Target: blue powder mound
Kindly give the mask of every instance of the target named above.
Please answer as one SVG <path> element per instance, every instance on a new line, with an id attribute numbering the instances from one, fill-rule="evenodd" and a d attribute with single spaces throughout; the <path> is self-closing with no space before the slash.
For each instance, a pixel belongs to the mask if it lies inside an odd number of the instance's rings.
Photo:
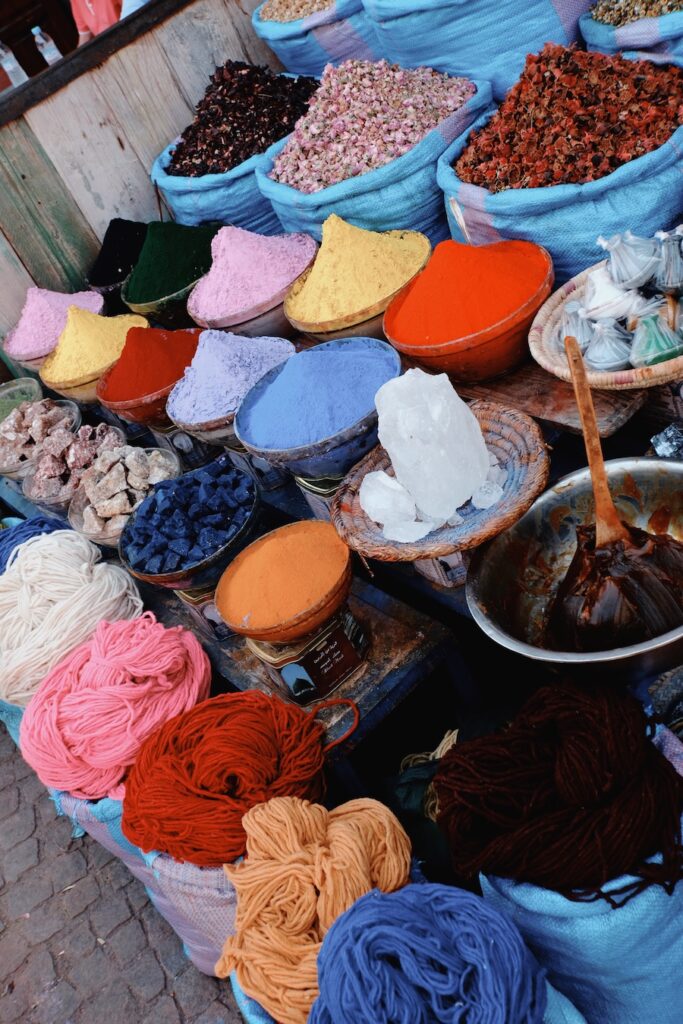
<path id="1" fill-rule="evenodd" d="M 228 543 L 245 523 L 254 505 L 255 487 L 251 478 L 234 467 L 227 456 L 221 456 L 211 464 L 177 478 L 160 482 L 143 502 L 125 528 L 121 540 L 121 548 L 127 561 L 134 570 L 151 575 L 164 574 L 184 570 L 206 559 Z"/>
<path id="2" fill-rule="evenodd" d="M 238 414 L 238 430 L 241 438 L 255 447 L 266 450 L 282 450 L 311 445 L 331 437 L 351 427 L 374 410 L 376 392 L 388 380 L 398 375 L 400 368 L 395 351 L 384 342 L 365 338 L 357 338 L 328 343 L 296 354 L 283 364 L 279 372 L 261 392 L 259 384 L 247 396 Z"/>

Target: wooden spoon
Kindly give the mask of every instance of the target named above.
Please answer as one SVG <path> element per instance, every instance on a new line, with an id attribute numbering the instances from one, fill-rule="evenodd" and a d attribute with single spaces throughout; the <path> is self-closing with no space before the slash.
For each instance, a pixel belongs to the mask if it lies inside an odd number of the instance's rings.
<path id="1" fill-rule="evenodd" d="M 581 421 L 591 477 L 594 496 L 596 527 L 596 549 L 619 540 L 629 541 L 630 537 L 626 528 L 622 522 L 611 495 L 601 447 L 597 422 L 590 388 L 587 381 L 585 366 L 577 340 L 570 336 L 565 338 L 565 348 L 571 372 L 575 395 Z"/>

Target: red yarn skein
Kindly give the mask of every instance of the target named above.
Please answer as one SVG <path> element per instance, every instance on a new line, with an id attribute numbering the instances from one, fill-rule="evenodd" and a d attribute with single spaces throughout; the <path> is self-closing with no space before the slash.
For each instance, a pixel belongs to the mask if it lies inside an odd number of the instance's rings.
<path id="1" fill-rule="evenodd" d="M 654 883 L 670 891 L 683 874 L 683 843 L 681 837 L 683 781 L 673 766 L 650 741 L 650 726 L 639 702 L 614 688 L 584 690 L 568 684 L 539 689 L 505 731 L 456 745 L 443 757 L 434 780 L 439 803 L 439 824 L 448 837 L 454 869 L 462 879 L 474 879 L 481 872 L 550 888 L 576 900 L 602 897 L 601 886 L 625 874 L 636 876 L 618 892 L 623 902 Z M 659 853 L 660 862 L 648 862 Z"/>
<path id="2" fill-rule="evenodd" d="M 323 795 L 324 727 L 303 709 L 255 690 L 215 697 L 166 723 L 143 744 L 126 784 L 122 825 L 124 836 L 147 852 L 157 850 L 202 867 L 215 867 L 234 860 L 245 853 L 246 838 L 241 819 L 249 808 L 277 796 L 293 796 L 315 801 Z"/>

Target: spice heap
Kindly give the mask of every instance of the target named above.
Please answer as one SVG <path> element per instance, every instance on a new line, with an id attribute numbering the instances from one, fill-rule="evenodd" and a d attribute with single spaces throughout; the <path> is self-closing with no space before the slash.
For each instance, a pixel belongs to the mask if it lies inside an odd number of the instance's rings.
<path id="1" fill-rule="evenodd" d="M 235 469 L 226 455 L 209 465 L 173 480 L 161 481 L 143 502 L 124 531 L 121 543 L 123 553 L 133 569 L 150 574 L 170 573 L 188 568 L 209 557 L 231 540 L 247 520 L 255 500 L 254 483 L 247 475 Z"/>
<path id="2" fill-rule="evenodd" d="M 312 268 L 300 289 L 295 288 L 286 303 L 286 314 L 301 324 L 317 325 L 343 318 L 347 318 L 389 301 L 390 297 L 403 287 L 422 267 L 430 252 L 430 244 L 427 238 L 418 232 L 406 231 L 375 232 L 355 227 L 333 214 L 323 223 L 321 247 Z"/>
<path id="3" fill-rule="evenodd" d="M 676 12 L 683 11 L 683 0 L 599 0 L 590 13 L 595 21 L 616 26 L 622 26 L 644 18 L 655 18 Z"/>
<path id="4" fill-rule="evenodd" d="M 147 224 L 114 217 L 110 222 L 106 230 L 100 251 L 87 276 L 89 283 L 95 287 L 109 287 L 123 282 L 129 274 L 139 257 L 147 231 Z"/>
<path id="5" fill-rule="evenodd" d="M 121 356 L 104 381 L 98 396 L 106 401 L 117 402 L 134 401 L 173 386 L 180 378 L 196 352 L 199 336 L 197 331 L 170 331 L 154 328 L 132 328 L 128 332 Z"/>
<path id="6" fill-rule="evenodd" d="M 48 500 L 55 503 L 64 503 L 72 498 L 85 473 L 92 465 L 100 453 L 108 449 L 121 447 L 122 432 L 101 422 L 97 427 L 82 426 L 75 435 L 65 429 L 57 429 L 43 443 L 40 454 L 30 474 L 23 483 L 24 494 L 31 500 Z"/>
<path id="7" fill-rule="evenodd" d="M 27 292 L 25 301 L 19 321 L 7 337 L 4 347 L 8 355 L 19 360 L 28 360 L 37 359 L 47 355 L 54 349 L 67 322 L 67 312 L 71 305 L 98 315 L 102 312 L 104 301 L 102 297 L 94 292 L 88 291 L 66 294 L 35 287 L 30 287 Z"/>
<path id="8" fill-rule="evenodd" d="M 49 386 L 56 386 L 98 378 L 120 357 L 129 328 L 137 327 L 147 328 L 147 321 L 141 316 L 128 315 L 105 317 L 71 306 L 68 311 L 66 325 L 53 352 L 47 358 L 40 370 L 41 379 Z"/>
<path id="9" fill-rule="evenodd" d="M 217 226 L 186 226 L 170 222 L 153 222 L 148 227 L 141 253 L 125 288 L 126 301 L 136 304 L 146 304 L 176 294 L 193 284 L 208 271 L 211 263 L 211 242 L 217 230 Z"/>
<path id="10" fill-rule="evenodd" d="M 189 426 L 204 424 L 233 415 L 243 398 L 253 385 L 270 370 L 294 354 L 294 346 L 286 339 L 263 337 L 248 338 L 218 331 L 206 331 L 201 334 L 195 356 L 183 377 L 172 390 L 167 403 L 167 412 L 174 421 Z"/>
<path id="11" fill-rule="evenodd" d="M 236 227 L 228 226 L 221 229 L 212 241 L 212 264 L 209 273 L 199 281 L 188 301 L 188 312 L 200 322 L 225 321 L 224 327 L 244 320 L 257 307 L 271 308 L 281 300 L 282 294 L 309 265 L 315 254 L 317 246 L 310 236 L 303 234 L 265 236 Z"/>
<path id="12" fill-rule="evenodd" d="M 624 164 L 663 145 L 683 122 L 683 69 L 587 52 L 548 43 L 539 55 L 529 55 L 522 75 L 488 123 L 470 136 L 467 147 L 453 167 L 462 181 L 484 187 L 493 193 L 509 188 L 535 188 L 567 183 L 585 183 L 602 178 Z"/>
<path id="13" fill-rule="evenodd" d="M 118 535 L 126 524 L 132 512 L 138 508 L 153 486 L 176 475 L 172 458 L 161 450 L 146 451 L 129 446 L 125 446 L 101 452 L 82 478 L 81 485 L 88 500 L 82 511 L 82 528 L 84 533 L 96 536 L 113 537 Z"/>
<path id="14" fill-rule="evenodd" d="M 267 0 L 261 9 L 259 16 L 262 21 L 291 22 L 328 9 L 334 6 L 335 0 Z"/>
<path id="15" fill-rule="evenodd" d="M 225 622 L 244 627 L 252 627 L 257 631 L 268 629 L 291 621 L 320 603 L 333 592 L 346 572 L 350 557 L 349 550 L 330 523 L 312 519 L 278 529 L 251 544 L 233 565 L 227 569 L 216 591 L 216 605 Z"/>
<path id="16" fill-rule="evenodd" d="M 457 510 L 471 502 L 471 509 L 485 509 L 496 503 L 502 495 L 506 474 L 488 452 L 479 422 L 455 391 L 446 374 L 432 375 L 418 369 L 410 369 L 402 376 L 388 382 L 378 392 L 375 399 L 379 418 L 379 439 L 391 460 L 394 477 L 382 470 L 369 473 L 364 477 L 359 493 L 360 508 L 373 520 L 382 525 L 384 538 L 400 542 L 414 542 L 446 524 L 457 526 L 464 520 Z"/>
<path id="17" fill-rule="evenodd" d="M 397 374 L 396 359 L 390 347 L 384 343 L 362 338 L 349 338 L 340 343 L 330 343 L 298 353 L 284 363 L 278 374 L 259 395 L 242 406 L 239 415 L 240 438 L 256 448 L 282 450 L 316 443 L 331 437 L 359 422 L 373 411 L 375 394 L 380 386 Z"/>
<path id="18" fill-rule="evenodd" d="M 226 172 L 258 153 L 262 153 L 272 144 L 287 135 L 306 110 L 308 102 L 318 84 L 315 79 L 304 76 L 292 78 L 277 74 L 267 68 L 229 61 L 215 71 L 204 97 L 198 104 L 194 121 L 185 130 L 172 154 L 167 174 L 193 177 Z"/>
<path id="19" fill-rule="evenodd" d="M 0 465 L 6 468 L 17 466 L 33 459 L 43 451 L 45 445 L 53 435 L 67 434 L 70 442 L 73 436 L 69 428 L 73 426 L 73 409 L 58 405 L 51 399 L 48 398 L 33 402 L 24 401 L 0 422 Z"/>
<path id="20" fill-rule="evenodd" d="M 527 241 L 505 241 L 489 245 L 475 246 L 445 240 L 437 246 L 427 266 L 392 304 L 387 312 L 386 328 L 390 337 L 403 344 L 431 346 L 466 337 L 494 326 L 517 312 L 538 290 L 547 275 L 548 267 L 547 259 L 539 246 Z"/>
<path id="21" fill-rule="evenodd" d="M 326 187 L 378 168 L 407 153 L 475 93 L 475 85 L 465 78 L 455 78 L 424 67 L 408 71 L 385 61 L 374 62 L 349 60 L 336 67 L 329 65 L 325 68 L 319 89 L 311 101 L 309 111 L 297 124 L 293 134 L 275 160 L 271 177 L 304 193 L 314 193 Z"/>

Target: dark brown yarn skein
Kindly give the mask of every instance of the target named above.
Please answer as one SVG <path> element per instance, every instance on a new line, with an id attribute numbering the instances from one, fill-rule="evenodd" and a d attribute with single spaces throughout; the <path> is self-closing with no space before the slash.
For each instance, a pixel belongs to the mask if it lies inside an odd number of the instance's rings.
<path id="1" fill-rule="evenodd" d="M 583 690 L 566 684 L 539 689 L 505 731 L 458 744 L 442 759 L 434 781 L 439 803 L 439 824 L 448 838 L 454 870 L 462 879 L 473 880 L 481 872 L 547 887 L 574 899 L 620 898 L 620 904 L 655 883 L 670 891 L 683 875 L 683 847 L 681 836 L 683 781 L 673 766 L 651 743 L 652 729 L 638 701 L 616 689 Z M 625 873 L 636 877 L 607 898 L 600 888 Z M 645 863 L 656 854 L 661 854 L 661 863 Z"/>

